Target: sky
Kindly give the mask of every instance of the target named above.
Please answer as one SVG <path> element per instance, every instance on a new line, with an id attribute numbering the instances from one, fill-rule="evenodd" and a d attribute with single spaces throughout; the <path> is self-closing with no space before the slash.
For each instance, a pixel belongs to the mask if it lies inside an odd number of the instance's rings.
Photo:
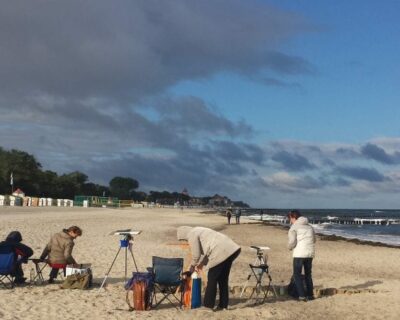
<path id="1" fill-rule="evenodd" d="M 185 188 L 194 196 L 221 194 L 260 208 L 400 208 L 400 114 L 398 89 L 400 82 L 400 16 L 400 1 L 234 0 L 176 0 L 172 1 L 134 0 L 106 1 L 0 0 L 0 146 L 6 149 L 19 149 L 34 154 L 43 167 L 61 174 L 78 170 L 87 174 L 90 181 L 105 184 L 114 176 L 133 177 L 139 181 L 139 189 L 147 192 L 151 190 L 181 191 Z"/>

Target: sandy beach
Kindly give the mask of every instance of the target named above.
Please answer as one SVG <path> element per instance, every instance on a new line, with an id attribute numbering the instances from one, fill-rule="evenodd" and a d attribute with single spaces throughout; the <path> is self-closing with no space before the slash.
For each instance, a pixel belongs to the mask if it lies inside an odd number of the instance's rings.
<path id="1" fill-rule="evenodd" d="M 83 236 L 77 239 L 73 254 L 79 263 L 92 263 L 95 287 L 87 291 L 59 289 L 59 284 L 17 287 L 10 290 L 0 289 L 0 319 L 7 319 L 128 319 L 132 318 L 179 319 L 321 319 L 399 319 L 400 278 L 398 268 L 400 264 L 400 249 L 377 247 L 340 241 L 317 241 L 316 254 L 313 266 L 313 277 L 316 290 L 325 294 L 310 302 L 298 302 L 281 295 L 276 299 L 271 298 L 264 304 L 255 306 L 237 294 L 237 289 L 245 282 L 248 272 L 248 264 L 254 260 L 255 254 L 248 246 L 263 245 L 272 248 L 268 253 L 271 276 L 276 286 L 287 285 L 292 272 L 290 252 L 286 249 L 287 231 L 281 228 L 251 223 L 243 223 L 239 225 L 227 225 L 224 217 L 212 214 L 203 214 L 196 210 L 154 209 L 129 209 L 55 208 L 1 207 L 0 212 L 0 237 L 4 238 L 11 230 L 18 230 L 22 233 L 25 243 L 31 246 L 35 252 L 34 257 L 38 257 L 51 234 L 71 225 L 79 225 L 83 230 Z M 231 296 L 230 310 L 215 312 L 203 309 L 181 311 L 167 305 L 155 310 L 143 312 L 129 312 L 125 299 L 126 292 L 123 287 L 124 263 L 122 254 L 118 257 L 105 289 L 99 292 L 98 288 L 119 247 L 119 237 L 108 235 L 111 231 L 123 228 L 143 230 L 134 240 L 134 254 L 140 270 L 144 271 L 151 263 L 151 256 L 156 255 L 166 257 L 186 257 L 186 252 L 179 247 L 171 245 L 176 239 L 176 227 L 182 225 L 205 226 L 217 229 L 229 236 L 242 247 L 242 252 L 232 267 L 230 285 L 235 291 Z M 28 278 L 32 264 L 24 265 L 25 274 Z M 133 263 L 129 260 L 129 270 L 133 272 Z M 49 269 L 43 272 L 47 279 Z"/>

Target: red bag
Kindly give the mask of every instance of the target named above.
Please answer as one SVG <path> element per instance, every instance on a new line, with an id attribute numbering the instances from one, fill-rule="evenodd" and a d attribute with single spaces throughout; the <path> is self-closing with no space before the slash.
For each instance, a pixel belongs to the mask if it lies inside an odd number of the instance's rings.
<path id="1" fill-rule="evenodd" d="M 142 281 L 137 281 L 133 286 L 133 301 L 134 309 L 138 311 L 140 311 L 147 310 L 146 301 L 146 294 L 147 292 L 146 283 Z"/>
<path id="2" fill-rule="evenodd" d="M 134 272 L 132 278 L 126 283 L 125 287 L 127 291 L 126 297 L 126 301 L 129 306 L 131 311 L 134 310 L 140 311 L 147 310 L 151 309 L 153 286 L 153 281 L 152 274 L 146 273 Z M 132 291 L 132 297 L 128 294 Z"/>

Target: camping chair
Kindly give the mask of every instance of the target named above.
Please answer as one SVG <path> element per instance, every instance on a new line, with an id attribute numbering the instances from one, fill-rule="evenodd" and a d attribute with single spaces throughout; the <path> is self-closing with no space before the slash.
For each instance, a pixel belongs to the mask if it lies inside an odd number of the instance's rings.
<path id="1" fill-rule="evenodd" d="M 47 266 L 47 262 L 45 260 L 34 258 L 28 260 L 32 261 L 35 266 L 35 274 L 31 274 L 31 278 L 30 280 L 31 284 L 42 284 L 46 281 L 44 281 L 43 272 L 44 268 Z"/>
<path id="2" fill-rule="evenodd" d="M 183 280 L 182 278 L 184 258 L 165 258 L 153 256 L 152 259 L 152 271 L 154 279 L 154 288 L 152 306 L 155 308 L 161 304 L 165 299 L 171 304 L 176 307 L 176 302 L 178 302 L 181 308 L 183 304 Z M 157 302 L 157 293 L 162 295 L 161 299 Z M 155 302 L 153 305 L 153 301 Z M 173 299 L 174 301 L 170 300 Z"/>
<path id="3" fill-rule="evenodd" d="M 14 286 L 14 280 L 13 273 L 15 266 L 15 255 L 14 251 L 9 253 L 0 253 L 0 283 L 4 288 L 8 288 L 12 289 Z"/>

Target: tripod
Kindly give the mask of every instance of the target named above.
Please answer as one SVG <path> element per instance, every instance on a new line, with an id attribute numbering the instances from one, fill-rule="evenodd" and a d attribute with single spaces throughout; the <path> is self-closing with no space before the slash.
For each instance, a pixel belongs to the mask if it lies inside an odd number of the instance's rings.
<path id="1" fill-rule="evenodd" d="M 274 295 L 276 299 L 277 295 L 275 288 L 272 283 L 272 278 L 269 272 L 269 267 L 267 264 L 267 258 L 264 254 L 263 250 L 267 250 L 270 248 L 264 247 L 251 246 L 251 248 L 256 250 L 256 258 L 253 264 L 249 264 L 251 272 L 249 274 L 241 292 L 240 296 L 241 298 L 251 278 L 253 275 L 256 281 L 256 284 L 249 298 L 249 301 L 253 296 L 256 292 L 255 299 L 255 303 L 257 303 L 259 299 L 260 294 L 264 294 L 260 303 L 264 303 L 270 290 Z M 263 281 L 264 273 L 268 279 L 268 285 L 263 287 Z"/>
<path id="2" fill-rule="evenodd" d="M 129 251 L 132 257 L 135 267 L 137 273 L 138 271 L 137 265 L 135 259 L 135 258 L 132 251 L 132 245 L 133 239 L 131 235 L 129 234 L 125 234 L 127 235 L 123 235 L 123 239 L 120 240 L 120 245 L 117 253 L 113 260 L 111 265 L 107 272 L 99 289 L 100 291 L 103 287 L 108 277 L 117 258 L 122 248 L 126 249 L 125 250 L 125 267 L 124 282 L 126 282 L 127 278 L 127 261 L 128 251 Z"/>

